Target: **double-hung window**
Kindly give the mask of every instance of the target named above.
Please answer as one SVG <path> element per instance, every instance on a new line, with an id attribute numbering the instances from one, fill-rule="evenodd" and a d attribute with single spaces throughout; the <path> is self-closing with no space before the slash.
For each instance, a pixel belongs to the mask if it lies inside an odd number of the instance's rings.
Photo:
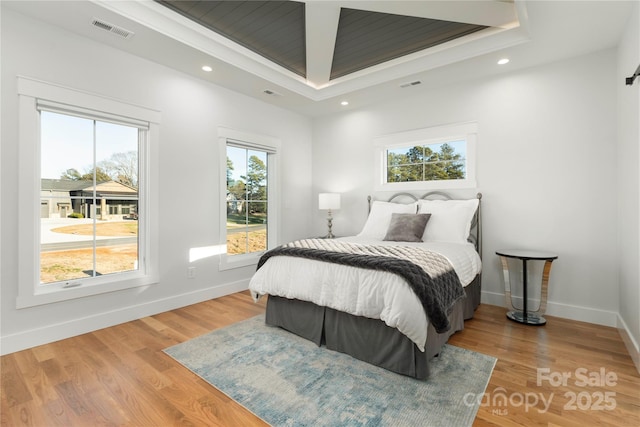
<path id="1" fill-rule="evenodd" d="M 477 126 L 474 122 L 461 124 L 433 127 L 378 137 L 375 141 L 376 169 L 376 191 L 435 189 L 472 188 L 476 186 L 475 169 Z"/>
<path id="2" fill-rule="evenodd" d="M 95 95 L 20 77 L 19 82 L 21 157 L 20 196 L 21 218 L 19 308 L 144 285 L 155 281 L 150 229 L 149 144 L 153 130 L 159 121 L 158 112 Z"/>
<path id="3" fill-rule="evenodd" d="M 219 136 L 221 168 L 225 175 L 221 177 L 221 239 L 226 248 L 221 260 L 221 268 L 226 269 L 254 264 L 262 253 L 275 245 L 276 239 L 277 212 L 276 192 L 277 172 L 276 163 L 280 142 L 273 138 L 219 127 Z"/>
<path id="4" fill-rule="evenodd" d="M 143 267 L 140 262 L 140 223 L 145 220 L 122 212 L 139 212 L 139 172 L 140 148 L 146 144 L 148 124 L 126 121 L 122 118 L 105 121 L 94 116 L 43 102 L 38 102 L 37 107 L 40 113 L 40 230 L 40 285 L 47 285 L 63 282 L 66 287 L 80 285 L 84 279 L 137 271 Z"/>

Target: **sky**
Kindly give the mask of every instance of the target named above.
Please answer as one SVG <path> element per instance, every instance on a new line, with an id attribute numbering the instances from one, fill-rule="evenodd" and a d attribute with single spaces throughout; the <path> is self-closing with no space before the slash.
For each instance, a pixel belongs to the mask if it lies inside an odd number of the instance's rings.
<path id="1" fill-rule="evenodd" d="M 41 114 L 41 178 L 58 179 L 69 169 L 76 169 L 81 175 L 93 169 L 93 120 L 61 114 L 44 111 Z M 96 163 L 107 160 L 115 153 L 133 151 L 138 151 L 138 128 L 96 121 Z M 257 151 L 249 150 L 247 155 L 247 149 L 228 146 L 227 155 L 233 163 L 232 177 L 235 181 L 247 173 L 248 156 L 257 155 L 266 162 L 266 153 Z"/>
<path id="2" fill-rule="evenodd" d="M 246 176 L 248 159 L 251 156 L 256 155 L 260 158 L 266 163 L 267 156 L 265 152 L 249 150 L 242 148 L 235 147 L 231 146 L 227 146 L 227 156 L 231 161 L 233 165 L 233 169 L 231 175 L 234 180 L 239 180 L 241 176 Z"/>
<path id="3" fill-rule="evenodd" d="M 73 168 L 83 174 L 93 169 L 93 120 L 43 111 L 41 115 L 41 178 L 59 179 L 66 170 Z M 138 151 L 138 128 L 103 122 L 96 122 L 96 163 L 108 159 L 115 153 L 134 151 Z"/>

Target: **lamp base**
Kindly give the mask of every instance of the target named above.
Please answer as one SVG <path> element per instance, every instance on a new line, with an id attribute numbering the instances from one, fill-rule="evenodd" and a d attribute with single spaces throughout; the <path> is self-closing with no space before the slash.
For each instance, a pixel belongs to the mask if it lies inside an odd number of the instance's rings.
<path id="1" fill-rule="evenodd" d="M 332 232 L 332 215 L 331 210 L 328 210 L 327 224 L 328 226 L 328 232 L 326 236 L 323 238 L 332 239 L 335 237 Z"/>

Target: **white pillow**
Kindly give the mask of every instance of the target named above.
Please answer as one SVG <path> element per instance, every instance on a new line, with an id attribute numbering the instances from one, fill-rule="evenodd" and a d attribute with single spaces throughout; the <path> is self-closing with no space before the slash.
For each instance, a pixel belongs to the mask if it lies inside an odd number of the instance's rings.
<path id="1" fill-rule="evenodd" d="M 479 199 L 471 199 L 467 200 L 419 200 L 419 213 L 430 213 L 431 217 L 426 226 L 422 241 L 462 243 L 466 243 L 470 232 L 472 219 L 478 207 Z"/>
<path id="2" fill-rule="evenodd" d="M 358 235 L 358 236 L 370 238 L 378 240 L 383 240 L 389 227 L 393 213 L 410 213 L 415 214 L 417 211 L 417 202 L 406 204 L 394 203 L 378 201 L 374 201 L 371 208 L 371 211 L 362 230 Z"/>

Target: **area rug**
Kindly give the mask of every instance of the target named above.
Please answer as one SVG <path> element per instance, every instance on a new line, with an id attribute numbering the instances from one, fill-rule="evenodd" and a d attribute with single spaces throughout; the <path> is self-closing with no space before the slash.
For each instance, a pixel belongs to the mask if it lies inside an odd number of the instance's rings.
<path id="1" fill-rule="evenodd" d="M 488 384 L 496 359 L 492 357 L 446 344 L 439 357 L 432 360 L 429 380 L 417 380 L 388 371 L 316 345 L 282 329 L 265 325 L 263 316 L 258 316 L 163 350 L 170 356 L 272 426 L 471 426 L 478 409 L 478 403 Z"/>

